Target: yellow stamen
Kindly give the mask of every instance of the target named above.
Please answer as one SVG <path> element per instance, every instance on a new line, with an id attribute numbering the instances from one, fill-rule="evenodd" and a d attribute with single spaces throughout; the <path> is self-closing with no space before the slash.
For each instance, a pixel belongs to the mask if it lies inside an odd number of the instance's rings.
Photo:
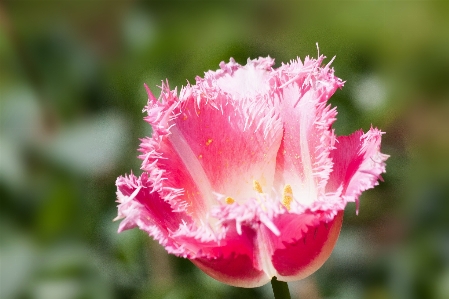
<path id="1" fill-rule="evenodd" d="M 231 204 L 235 202 L 235 200 L 234 199 L 230 197 L 226 197 L 225 200 L 226 204 Z"/>
<path id="2" fill-rule="evenodd" d="M 261 186 L 259 182 L 255 180 L 253 182 L 253 189 L 259 193 L 263 193 L 262 187 Z"/>
<path id="3" fill-rule="evenodd" d="M 212 142 L 213 140 L 212 139 L 208 139 L 206 142 L 206 146 L 209 146 Z"/>
<path id="4" fill-rule="evenodd" d="M 293 199 L 293 195 L 291 185 L 287 184 L 284 186 L 282 203 L 288 211 L 289 209 L 290 211 L 290 205 Z"/>

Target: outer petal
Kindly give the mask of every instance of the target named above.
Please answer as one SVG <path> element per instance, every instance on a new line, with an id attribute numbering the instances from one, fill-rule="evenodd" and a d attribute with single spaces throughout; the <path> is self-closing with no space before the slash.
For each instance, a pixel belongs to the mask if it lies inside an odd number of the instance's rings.
<path id="1" fill-rule="evenodd" d="M 328 192 L 333 192 L 340 187 L 343 196 L 346 201 L 358 201 L 358 198 L 363 191 L 372 188 L 378 184 L 378 180 L 381 179 L 380 173 L 385 172 L 385 161 L 390 156 L 380 153 L 381 136 L 383 133 L 376 128 L 372 128 L 365 134 L 360 130 L 348 136 L 343 136 L 339 137 L 336 149 L 332 153 L 331 157 L 334 162 L 334 169 L 330 176 L 328 184 L 326 188 Z"/>
<path id="2" fill-rule="evenodd" d="M 193 263 L 210 276 L 217 280 L 234 286 L 243 287 L 256 287 L 267 283 L 269 279 L 258 264 L 257 257 L 257 253 L 255 249 L 255 245 L 257 234 L 255 230 L 248 226 L 243 226 L 240 234 L 237 233 L 235 226 L 229 226 L 226 235 L 226 239 L 220 241 L 220 245 L 209 248 L 204 248 L 203 257 L 192 259 Z"/>
<path id="3" fill-rule="evenodd" d="M 170 232 L 177 229 L 181 222 L 183 221 L 182 216 L 187 217 L 179 213 L 174 213 L 169 204 L 162 199 L 158 193 L 152 192 L 151 184 L 146 173 L 144 173 L 138 178 L 132 174 L 128 176 L 118 178 L 116 182 L 117 187 L 118 209 L 118 219 L 124 218 L 120 224 L 119 228 L 119 232 L 136 227 L 137 226 L 142 230 L 147 232 L 162 244 L 170 252 L 175 252 L 179 246 L 171 239 Z"/>
<path id="4" fill-rule="evenodd" d="M 334 217 L 330 217 L 326 212 L 308 212 L 300 215 L 290 214 L 285 214 L 274 221 L 276 225 L 282 232 L 281 236 L 277 238 L 271 234 L 270 238 L 272 249 L 271 261 L 276 273 L 278 279 L 284 281 L 293 281 L 307 277 L 320 268 L 330 255 L 336 243 L 341 228 L 343 217 L 343 211 L 339 211 Z"/>
<path id="5" fill-rule="evenodd" d="M 266 264 L 260 253 L 265 253 L 264 246 L 260 233 L 266 230 L 279 237 L 280 233 L 270 219 L 283 211 L 278 203 L 271 201 L 266 201 L 262 198 L 251 198 L 242 204 L 236 202 L 230 205 L 224 205 L 218 206 L 212 211 L 212 215 L 220 220 L 219 224 L 226 229 L 226 238 L 220 241 L 217 247 L 203 247 L 202 256 L 193 260 L 194 263 L 207 274 L 216 279 L 235 286 L 244 287 L 258 287 L 268 282 L 272 277 L 267 269 L 272 267 Z"/>
<path id="6" fill-rule="evenodd" d="M 275 179 L 277 190 L 282 190 L 284 184 L 291 184 L 294 197 L 301 205 L 310 206 L 323 191 L 332 168 L 332 161 L 329 156 L 334 145 L 335 137 L 331 128 L 336 115 L 336 110 L 331 108 L 326 103 L 335 90 L 343 85 L 342 81 L 333 75 L 333 70 L 328 65 L 324 67 L 320 66 L 324 57 L 320 56 L 318 60 L 311 60 L 307 58 L 303 64 L 299 60 L 283 66 L 278 70 L 280 83 L 279 95 L 280 101 L 280 113 L 283 124 L 283 137 L 276 163 L 276 175 Z"/>
<path id="7" fill-rule="evenodd" d="M 209 198 L 210 188 L 207 184 L 207 180 L 201 172 L 198 163 L 188 147 L 183 150 L 184 156 L 192 160 L 191 167 L 198 169 L 201 176 L 197 180 L 206 182 L 202 184 L 195 182 L 195 177 L 192 176 L 191 171 L 181 157 L 179 153 L 181 145 L 178 143 L 174 145 L 170 140 L 177 140 L 171 130 L 173 118 L 177 117 L 174 111 L 178 108 L 179 103 L 176 96 L 176 91 L 170 91 L 168 85 L 163 85 L 160 101 L 156 100 L 149 89 L 147 87 L 148 97 L 148 104 L 146 108 L 148 115 L 145 120 L 151 124 L 153 129 L 153 137 L 142 139 L 140 150 L 143 154 L 139 156 L 143 161 L 141 168 L 149 173 L 151 182 L 153 188 L 152 192 L 157 192 L 166 201 L 170 204 L 174 211 L 179 212 L 184 212 L 196 219 L 202 218 L 206 214 L 208 209 L 207 202 L 201 197 L 204 193 L 205 199 Z M 181 138 L 180 142 L 185 141 Z"/>

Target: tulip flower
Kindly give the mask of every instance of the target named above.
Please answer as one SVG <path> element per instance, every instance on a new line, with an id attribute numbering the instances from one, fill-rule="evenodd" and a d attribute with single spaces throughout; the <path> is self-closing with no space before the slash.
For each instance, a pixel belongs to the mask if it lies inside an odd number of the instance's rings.
<path id="1" fill-rule="evenodd" d="M 204 78 L 196 76 L 196 84 L 183 87 L 179 93 L 169 88 L 168 82 L 162 83 L 160 96 L 157 100 L 147 86 L 148 100 L 145 119 L 153 128 L 152 136 L 141 139 L 140 150 L 142 163 L 140 176 L 126 175 L 117 179 L 118 219 L 122 219 L 119 232 L 136 227 L 146 232 L 161 244 L 171 254 L 189 259 L 200 269 L 217 280 L 230 285 L 244 287 L 255 287 L 263 285 L 275 277 L 280 281 L 292 281 L 304 278 L 318 269 L 330 255 L 340 232 L 345 206 L 350 202 L 357 202 L 362 192 L 375 186 L 385 170 L 385 161 L 388 156 L 380 153 L 381 131 L 372 127 L 366 134 L 360 130 L 348 136 L 337 137 L 332 127 L 338 112 L 327 103 L 334 92 L 345 83 L 335 76 L 330 64 L 323 65 L 324 55 L 315 59 L 307 57 L 303 62 L 299 59 L 273 69 L 274 61 L 271 57 L 249 60 L 244 67 L 231 58 L 229 63 L 221 62 L 219 70 L 206 72 Z"/>

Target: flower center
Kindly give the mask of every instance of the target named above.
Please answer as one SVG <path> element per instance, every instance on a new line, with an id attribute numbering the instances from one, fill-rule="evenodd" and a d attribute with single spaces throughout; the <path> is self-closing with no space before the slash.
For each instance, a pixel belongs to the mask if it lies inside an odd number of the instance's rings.
<path id="1" fill-rule="evenodd" d="M 293 193 L 292 188 L 290 184 L 286 184 L 283 189 L 281 205 L 282 204 L 289 212 L 291 208 L 291 204 L 293 200 Z M 259 181 L 255 180 L 253 180 L 253 190 L 255 191 L 259 194 L 264 194 L 262 187 L 262 186 Z M 235 202 L 234 198 L 227 196 L 224 200 L 226 204 L 231 204 L 235 203 Z M 263 203 L 263 199 L 262 201 L 259 195 L 258 197 L 258 201 L 262 206 L 265 210 L 265 207 Z M 266 196 L 261 196 L 263 197 L 261 198 L 266 200 Z"/>

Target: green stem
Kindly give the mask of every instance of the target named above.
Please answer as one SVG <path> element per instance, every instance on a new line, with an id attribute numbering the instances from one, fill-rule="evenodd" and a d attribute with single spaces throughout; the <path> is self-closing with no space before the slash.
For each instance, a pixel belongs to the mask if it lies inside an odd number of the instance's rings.
<path id="1" fill-rule="evenodd" d="M 291 297 L 289 291 L 287 282 L 278 281 L 276 277 L 273 277 L 271 281 L 271 283 L 275 299 L 291 299 Z"/>

